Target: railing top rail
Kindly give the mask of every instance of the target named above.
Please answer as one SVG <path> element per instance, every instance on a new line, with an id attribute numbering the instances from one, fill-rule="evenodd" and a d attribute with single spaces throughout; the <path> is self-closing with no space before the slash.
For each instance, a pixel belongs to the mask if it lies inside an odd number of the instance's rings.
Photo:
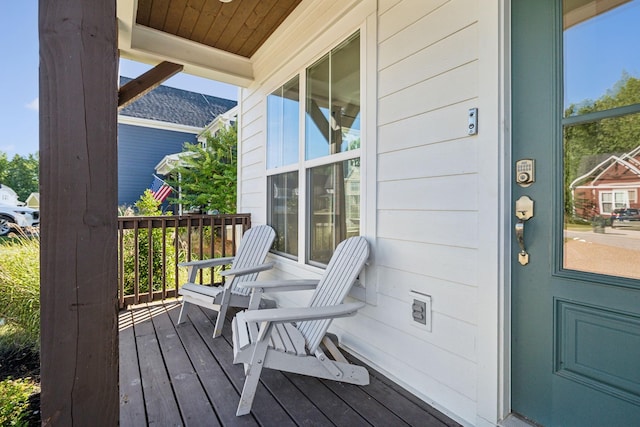
<path id="1" fill-rule="evenodd" d="M 119 228 L 127 229 L 134 228 L 134 224 L 144 227 L 151 224 L 152 228 L 155 223 L 159 226 L 167 223 L 171 225 L 181 227 L 198 223 L 205 225 L 212 225 L 216 226 L 240 224 L 245 223 L 249 225 L 251 221 L 251 214 L 242 213 L 240 214 L 220 214 L 216 215 L 200 214 L 172 215 L 150 216 L 118 216 Z"/>
<path id="2" fill-rule="evenodd" d="M 187 219 L 194 218 L 192 219 L 207 218 L 250 218 L 252 214 L 248 213 L 239 213 L 237 214 L 194 214 L 172 215 L 143 216 L 135 216 L 137 215 L 129 216 L 118 216 L 118 220 L 138 219 Z"/>

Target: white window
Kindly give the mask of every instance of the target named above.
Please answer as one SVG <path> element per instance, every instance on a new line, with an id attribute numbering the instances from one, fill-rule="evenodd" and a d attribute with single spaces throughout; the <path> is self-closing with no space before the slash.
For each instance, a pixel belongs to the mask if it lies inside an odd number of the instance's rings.
<path id="1" fill-rule="evenodd" d="M 356 32 L 267 97 L 267 179 L 269 203 L 268 221 L 276 231 L 275 253 L 296 258 L 304 250 L 304 262 L 316 265 L 326 265 L 338 243 L 351 236 L 360 234 L 360 148 L 361 142 L 360 33 Z M 300 246 L 298 239 L 300 221 L 304 227 L 304 246 Z M 299 184 L 304 186 L 305 199 L 298 202 Z M 300 103 L 300 96 L 304 97 L 304 102 Z M 297 117 L 304 117 L 302 123 Z"/>
<path id="2" fill-rule="evenodd" d="M 632 203 L 636 204 L 637 194 L 635 189 L 632 190 L 622 189 L 621 190 L 603 191 L 600 192 L 600 212 L 604 214 L 610 214 L 616 209 L 629 208 Z"/>

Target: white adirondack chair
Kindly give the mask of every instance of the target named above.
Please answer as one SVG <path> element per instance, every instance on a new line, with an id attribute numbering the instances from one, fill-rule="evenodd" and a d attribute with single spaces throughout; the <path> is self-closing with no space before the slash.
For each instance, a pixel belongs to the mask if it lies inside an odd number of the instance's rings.
<path id="1" fill-rule="evenodd" d="M 233 333 L 234 363 L 244 363 L 246 377 L 236 416 L 244 415 L 250 412 L 262 368 L 274 369 L 361 385 L 369 384 L 369 373 L 364 367 L 350 364 L 325 334 L 333 318 L 355 315 L 358 309 L 364 307 L 365 303 L 342 303 L 368 258 L 369 248 L 366 239 L 362 237 L 352 237 L 339 244 L 320 280 L 268 281 L 241 282 L 239 286 L 251 288 L 259 295 L 264 291 L 273 292 L 316 288 L 306 308 L 282 308 L 259 310 L 247 310 L 237 313 L 232 323 Z M 321 341 L 333 357 L 329 358 L 320 347 Z"/>
<path id="2" fill-rule="evenodd" d="M 235 256 L 187 262 L 178 265 L 188 267 L 188 282 L 180 288 L 179 293 L 183 298 L 178 324 L 182 323 L 185 311 L 189 304 L 195 304 L 218 312 L 213 337 L 218 337 L 221 333 L 228 306 L 257 309 L 261 299 L 257 297 L 253 299 L 254 306 L 250 306 L 251 298 L 250 293 L 252 289 L 236 287 L 239 280 L 248 281 L 253 281 L 257 279 L 259 272 L 272 268 L 274 264 L 264 262 L 275 237 L 275 231 L 267 225 L 253 227 L 246 231 L 241 240 Z M 195 283 L 198 271 L 204 268 L 231 264 L 231 268 L 220 273 L 224 277 L 229 277 L 223 286 L 208 286 Z"/>

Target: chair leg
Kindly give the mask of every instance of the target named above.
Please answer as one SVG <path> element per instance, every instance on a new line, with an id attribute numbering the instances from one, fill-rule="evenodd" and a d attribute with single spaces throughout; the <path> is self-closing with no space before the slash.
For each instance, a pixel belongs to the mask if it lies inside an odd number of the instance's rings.
<path id="1" fill-rule="evenodd" d="M 180 312 L 177 324 L 180 324 L 183 320 L 183 314 L 186 315 L 186 310 L 185 312 L 186 307 L 188 304 L 187 302 L 183 300 L 182 303 Z"/>
<path id="2" fill-rule="evenodd" d="M 262 368 L 262 363 L 250 366 L 245 381 L 239 403 L 236 414 L 236 416 L 241 416 L 250 413 L 252 405 L 254 399 Z"/>
<path id="3" fill-rule="evenodd" d="M 216 322 L 214 327 L 213 338 L 215 338 L 221 335 L 227 310 L 228 310 L 230 299 L 230 292 L 228 291 L 223 293 L 222 299 L 220 303 L 220 307 L 217 315 Z"/>
<path id="4" fill-rule="evenodd" d="M 242 392 L 237 410 L 236 416 L 246 415 L 251 411 L 252 403 L 254 399 L 268 347 L 270 332 L 272 325 L 270 324 L 266 333 L 264 338 L 256 343 L 251 361 L 248 367 L 248 372 L 246 372 L 246 376 Z M 245 365 L 245 371 L 247 371 L 247 367 Z"/>

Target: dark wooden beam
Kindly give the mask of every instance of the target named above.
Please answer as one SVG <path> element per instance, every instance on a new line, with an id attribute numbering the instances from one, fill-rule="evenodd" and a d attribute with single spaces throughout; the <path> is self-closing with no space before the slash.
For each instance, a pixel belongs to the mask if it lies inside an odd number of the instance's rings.
<path id="1" fill-rule="evenodd" d="M 144 95 L 157 87 L 171 77 L 183 70 L 183 65 L 173 63 L 165 61 L 135 79 L 128 82 L 119 89 L 118 96 L 118 108 L 122 109 Z"/>
<path id="2" fill-rule="evenodd" d="M 41 289 L 41 417 L 44 426 L 117 426 L 119 416 L 118 367 L 117 278 L 117 60 L 116 0 L 39 0 L 40 69 L 39 73 L 40 99 Z"/>

